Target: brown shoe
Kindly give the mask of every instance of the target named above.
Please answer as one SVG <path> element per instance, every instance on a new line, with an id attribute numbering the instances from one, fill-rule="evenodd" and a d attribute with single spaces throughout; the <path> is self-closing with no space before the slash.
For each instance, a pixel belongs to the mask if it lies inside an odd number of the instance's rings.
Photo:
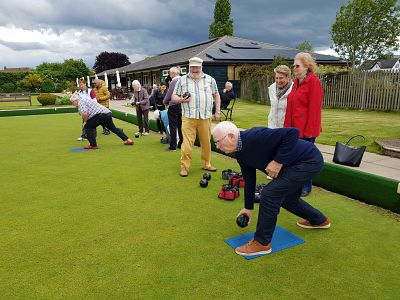
<path id="1" fill-rule="evenodd" d="M 211 165 L 207 167 L 204 167 L 201 169 L 213 172 L 216 172 L 217 170 L 218 169 L 213 166 Z"/>
<path id="2" fill-rule="evenodd" d="M 311 224 L 309 221 L 305 220 L 301 220 L 297 222 L 297 225 L 303 228 L 312 229 L 326 229 L 330 228 L 331 224 L 329 220 L 330 219 L 326 219 L 323 223 L 316 225 Z"/>
<path id="3" fill-rule="evenodd" d="M 124 141 L 124 145 L 134 145 L 134 142 L 132 140 L 128 139 L 129 140 Z"/>
<path id="4" fill-rule="evenodd" d="M 182 168 L 179 174 L 181 177 L 187 177 L 188 175 L 188 171 L 184 168 Z"/>
<path id="5" fill-rule="evenodd" d="M 272 247 L 271 244 L 266 245 L 266 246 L 260 243 L 257 240 L 253 239 L 246 244 L 242 246 L 236 248 L 235 251 L 238 254 L 244 256 L 251 256 L 270 253 L 272 251 Z"/>

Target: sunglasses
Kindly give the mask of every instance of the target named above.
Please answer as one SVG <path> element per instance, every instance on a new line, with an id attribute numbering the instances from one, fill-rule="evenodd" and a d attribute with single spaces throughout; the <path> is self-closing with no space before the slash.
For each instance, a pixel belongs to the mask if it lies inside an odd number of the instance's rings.
<path id="1" fill-rule="evenodd" d="M 296 64 L 294 64 L 293 67 L 294 68 L 296 69 L 300 67 L 300 65 Z"/>

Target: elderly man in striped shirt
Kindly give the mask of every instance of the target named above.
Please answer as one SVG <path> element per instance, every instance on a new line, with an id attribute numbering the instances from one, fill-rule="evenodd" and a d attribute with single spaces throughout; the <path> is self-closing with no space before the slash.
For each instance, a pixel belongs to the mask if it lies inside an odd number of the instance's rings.
<path id="1" fill-rule="evenodd" d="M 220 115 L 220 97 L 215 79 L 209 75 L 202 73 L 202 67 L 203 59 L 196 57 L 189 59 L 189 74 L 180 77 L 176 83 L 172 98 L 172 102 L 181 103 L 182 109 L 182 121 L 183 143 L 181 147 L 181 167 L 180 176 L 184 177 L 188 176 L 192 158 L 192 152 L 197 130 L 201 147 L 201 153 L 202 169 L 214 172 L 218 169 L 211 165 L 211 125 L 212 111 L 214 100 L 216 109 L 215 114 L 215 119 L 219 121 Z M 189 92 L 191 96 L 186 96 Z"/>

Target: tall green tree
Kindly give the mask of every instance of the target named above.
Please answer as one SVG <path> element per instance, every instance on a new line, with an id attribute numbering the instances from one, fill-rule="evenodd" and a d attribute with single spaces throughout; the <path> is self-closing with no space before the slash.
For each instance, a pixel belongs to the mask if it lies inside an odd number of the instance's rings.
<path id="1" fill-rule="evenodd" d="M 66 80 L 75 81 L 77 77 L 84 77 L 92 74 L 91 73 L 91 72 L 82 59 L 77 60 L 75 59 L 68 59 L 64 61 L 62 65 L 62 74 L 64 79 Z"/>
<path id="2" fill-rule="evenodd" d="M 340 57 L 350 62 L 353 66 L 357 66 L 366 60 L 379 60 L 391 55 L 391 52 L 399 49 L 400 23 L 400 9 L 397 0 L 350 0 L 347 4 L 343 4 L 336 15 L 336 19 L 331 29 L 331 35 L 333 43 L 332 48 L 338 53 Z"/>
<path id="3" fill-rule="evenodd" d="M 314 52 L 314 49 L 310 41 L 306 40 L 302 42 L 297 45 L 296 48 L 297 49 L 301 51 L 308 52 Z"/>
<path id="4" fill-rule="evenodd" d="M 209 27 L 209 39 L 216 38 L 226 35 L 233 36 L 233 21 L 230 17 L 231 9 L 230 0 L 216 0 L 214 11 L 214 21 Z"/>
<path id="5" fill-rule="evenodd" d="M 130 64 L 129 58 L 126 54 L 115 52 L 108 52 L 104 51 L 97 55 L 96 58 L 93 68 L 97 74 L 106 70 L 122 67 L 127 65 Z"/>
<path id="6" fill-rule="evenodd" d="M 63 64 L 61 63 L 53 63 L 43 62 L 35 68 L 36 72 L 40 73 L 45 79 L 50 80 L 51 80 L 58 83 L 64 81 L 65 79 L 62 72 L 63 67 L 62 69 Z"/>

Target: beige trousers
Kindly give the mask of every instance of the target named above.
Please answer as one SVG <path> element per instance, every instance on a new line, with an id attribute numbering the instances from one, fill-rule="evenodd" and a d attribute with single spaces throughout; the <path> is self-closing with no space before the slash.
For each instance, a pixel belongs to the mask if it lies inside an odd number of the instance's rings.
<path id="1" fill-rule="evenodd" d="M 182 124 L 183 142 L 181 148 L 181 168 L 185 168 L 188 172 L 190 167 L 192 158 L 192 153 L 197 131 L 199 138 L 201 149 L 201 155 L 202 167 L 206 168 L 211 166 L 211 141 L 210 143 L 211 135 L 211 118 L 207 119 L 193 119 L 182 116 Z"/>

